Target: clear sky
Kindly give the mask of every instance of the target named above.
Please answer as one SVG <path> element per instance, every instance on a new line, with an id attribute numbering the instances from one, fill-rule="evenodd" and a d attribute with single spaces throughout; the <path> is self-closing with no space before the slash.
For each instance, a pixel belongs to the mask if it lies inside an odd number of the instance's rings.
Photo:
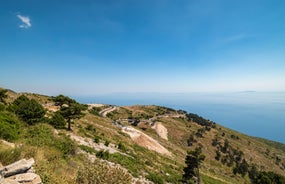
<path id="1" fill-rule="evenodd" d="M 75 95 L 87 95 L 120 92 L 196 92 L 239 91 L 251 90 L 262 91 L 285 91 L 285 0 L 279 0 L 51 0 L 47 1 L 35 0 L 0 0 L 0 86 L 14 90 L 41 93 L 52 95 L 61 93 Z"/>

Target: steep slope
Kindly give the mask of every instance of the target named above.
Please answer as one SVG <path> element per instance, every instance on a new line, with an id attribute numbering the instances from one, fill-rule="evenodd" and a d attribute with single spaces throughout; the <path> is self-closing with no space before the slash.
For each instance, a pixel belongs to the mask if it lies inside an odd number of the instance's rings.
<path id="1" fill-rule="evenodd" d="M 100 183 L 115 183 L 114 178 L 120 183 L 152 183 L 181 183 L 185 158 L 188 150 L 192 150 L 200 146 L 206 158 L 201 167 L 202 183 L 252 183 L 247 173 L 243 174 L 235 173 L 243 162 L 247 163 L 250 169 L 254 164 L 258 170 L 267 171 L 272 171 L 281 175 L 285 176 L 285 155 L 284 144 L 248 136 L 229 129 L 193 114 L 164 107 L 154 106 L 138 106 L 118 107 L 114 108 L 107 105 L 98 106 L 90 104 L 90 108 L 84 111 L 84 116 L 72 122 L 72 132 L 65 129 L 55 129 L 48 124 L 54 113 L 60 109 L 53 101 L 51 97 L 34 94 L 22 93 L 20 94 L 10 91 L 8 93 L 6 109 L 0 110 L 0 127 L 12 122 L 20 128 L 19 135 L 9 141 L 15 144 L 15 148 L 0 150 L 0 162 L 7 164 L 21 158 L 28 158 L 33 157 L 37 163 L 35 168 L 45 183 L 83 183 L 88 180 Z M 22 94 L 31 99 L 35 99 L 46 108 L 46 119 L 41 123 L 33 125 L 28 125 L 17 118 L 9 109 L 9 104 Z M 94 164 L 98 165 L 101 169 L 95 169 Z M 106 180 L 98 180 L 97 176 Z M 3 129 L 0 128 L 0 136 Z M 0 144 L 0 148 L 6 145 Z M 112 176 L 107 174 L 112 172 Z M 130 178 L 125 180 L 121 178 Z"/>

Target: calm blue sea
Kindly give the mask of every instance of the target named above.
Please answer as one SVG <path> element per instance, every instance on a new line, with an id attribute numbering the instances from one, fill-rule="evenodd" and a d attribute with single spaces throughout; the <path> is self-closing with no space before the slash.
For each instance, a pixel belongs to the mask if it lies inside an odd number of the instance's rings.
<path id="1" fill-rule="evenodd" d="M 83 103 L 100 103 L 118 105 L 122 106 L 125 105 L 134 105 L 138 104 L 147 105 L 158 105 L 170 107 L 175 109 L 179 109 L 198 114 L 206 118 L 214 121 L 224 126 L 249 135 L 266 138 L 272 140 L 285 143 L 285 92 L 238 92 L 234 93 L 178 93 L 174 94 L 160 93 L 121 93 L 106 95 L 99 95 L 90 97 L 73 97 Z"/>

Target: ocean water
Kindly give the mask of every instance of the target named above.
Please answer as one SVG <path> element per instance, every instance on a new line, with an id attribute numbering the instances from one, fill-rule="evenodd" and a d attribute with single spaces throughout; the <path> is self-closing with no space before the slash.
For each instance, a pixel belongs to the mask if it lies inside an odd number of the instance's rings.
<path id="1" fill-rule="evenodd" d="M 145 105 L 158 105 L 170 107 L 178 110 L 179 109 L 185 110 L 189 112 L 195 113 L 206 118 L 214 121 L 224 126 L 243 133 L 253 136 L 265 138 L 280 142 L 285 143 L 285 92 L 238 92 L 234 93 L 177 93 L 173 94 L 169 93 L 122 93 L 84 97 L 73 97 L 83 103 L 100 103 L 118 105 L 122 106 L 127 105 L 134 105 L 138 104 Z"/>

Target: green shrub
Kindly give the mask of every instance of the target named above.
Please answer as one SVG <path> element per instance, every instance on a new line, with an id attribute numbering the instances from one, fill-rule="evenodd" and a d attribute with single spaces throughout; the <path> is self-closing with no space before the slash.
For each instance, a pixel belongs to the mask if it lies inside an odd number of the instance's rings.
<path id="1" fill-rule="evenodd" d="M 17 161 L 20 159 L 21 154 L 21 150 L 18 148 L 12 148 L 8 149 L 0 150 L 0 161 L 3 165 L 7 165 Z"/>
<path id="2" fill-rule="evenodd" d="M 4 111 L 6 107 L 4 104 L 0 103 L 0 111 Z"/>
<path id="3" fill-rule="evenodd" d="M 0 138 L 4 139 L 8 141 L 12 141 L 18 139 L 22 129 L 21 127 L 21 123 L 12 113 L 6 112 L 0 112 Z"/>
<path id="4" fill-rule="evenodd" d="M 53 144 L 55 144 L 54 146 L 60 150 L 63 155 L 63 158 L 67 158 L 68 155 L 75 155 L 76 150 L 76 146 L 74 142 L 68 137 L 66 135 L 62 135 L 62 137 L 61 138 L 57 138 L 56 142 Z"/>
<path id="5" fill-rule="evenodd" d="M 100 113 L 101 109 L 100 107 L 94 107 L 88 111 L 91 112 L 89 113 L 99 116 L 99 111 Z"/>
<path id="6" fill-rule="evenodd" d="M 92 125 L 90 124 L 89 123 L 85 129 L 94 134 L 96 134 L 96 128 Z"/>
<path id="7" fill-rule="evenodd" d="M 77 174 L 76 183 L 81 184 L 108 184 L 118 184 L 116 183 L 125 184 L 131 184 L 132 182 L 132 177 L 127 171 L 122 169 L 119 167 L 111 167 L 104 163 L 97 160 L 96 160 L 94 164 L 90 166 L 90 164 L 86 164 L 82 167 L 79 170 Z"/>
<path id="8" fill-rule="evenodd" d="M 90 154 L 95 153 L 95 150 L 92 148 L 88 146 L 82 145 L 78 146 L 84 151 L 88 153 L 92 153 Z"/>
<path id="9" fill-rule="evenodd" d="M 37 125 L 30 127 L 25 134 L 25 137 L 28 144 L 39 147 L 42 146 L 52 146 L 56 141 L 55 136 L 54 138 L 53 130 L 51 126 L 46 124 L 37 124 Z"/>
<path id="10" fill-rule="evenodd" d="M 100 137 L 96 136 L 95 135 L 94 141 L 95 143 L 99 143 L 100 141 Z"/>
<path id="11" fill-rule="evenodd" d="M 17 115 L 22 120 L 30 125 L 41 122 L 43 119 L 45 114 L 45 110 L 42 106 L 42 105 L 37 102 L 37 101 L 33 99 L 29 100 L 26 96 L 22 95 L 16 99 L 13 103 L 12 105 L 13 107 L 11 108 Z"/>
<path id="12" fill-rule="evenodd" d="M 146 176 L 147 179 L 155 183 L 156 184 L 164 184 L 164 181 L 161 176 L 158 175 L 153 173 L 148 173 L 150 174 Z"/>
<path id="13" fill-rule="evenodd" d="M 14 108 L 15 112 L 19 117 L 21 119 L 30 125 L 32 125 L 39 122 L 43 120 L 45 114 L 45 110 L 42 105 L 37 102 L 37 101 L 33 99 L 29 100 L 26 96 L 22 95 L 16 99 L 13 103 Z"/>
<path id="14" fill-rule="evenodd" d="M 38 124 L 33 126 L 28 129 L 25 135 L 26 141 L 29 144 L 33 146 L 41 147 L 45 146 L 52 147 L 59 149 L 64 159 L 65 158 L 69 155 L 73 155 L 75 154 L 76 146 L 74 142 L 67 136 L 63 134 L 60 134 L 60 138 L 59 136 L 58 138 L 54 136 L 53 129 L 50 125 L 46 124 Z"/>
<path id="15" fill-rule="evenodd" d="M 110 141 L 108 140 L 106 140 L 104 145 L 108 147 L 110 143 Z"/>
<path id="16" fill-rule="evenodd" d="M 144 166 L 144 162 L 143 164 L 139 159 L 140 158 L 135 158 L 122 155 L 118 153 L 113 153 L 115 154 L 110 154 L 110 158 L 108 160 L 112 162 L 118 163 L 124 167 L 129 170 L 134 177 L 138 177 L 139 175 L 139 171 L 142 170 L 142 166 Z"/>
<path id="17" fill-rule="evenodd" d="M 56 112 L 52 117 L 49 122 L 54 128 L 56 128 L 60 129 L 65 128 L 66 124 L 66 122 L 63 116 L 58 112 Z"/>
<path id="18" fill-rule="evenodd" d="M 120 142 L 118 145 L 118 149 L 122 150 L 120 151 L 126 152 L 126 148 L 124 144 Z"/>
<path id="19" fill-rule="evenodd" d="M 102 159 L 107 160 L 110 158 L 110 154 L 109 151 L 102 151 L 102 150 L 96 153 L 96 155 L 97 157 Z"/>

